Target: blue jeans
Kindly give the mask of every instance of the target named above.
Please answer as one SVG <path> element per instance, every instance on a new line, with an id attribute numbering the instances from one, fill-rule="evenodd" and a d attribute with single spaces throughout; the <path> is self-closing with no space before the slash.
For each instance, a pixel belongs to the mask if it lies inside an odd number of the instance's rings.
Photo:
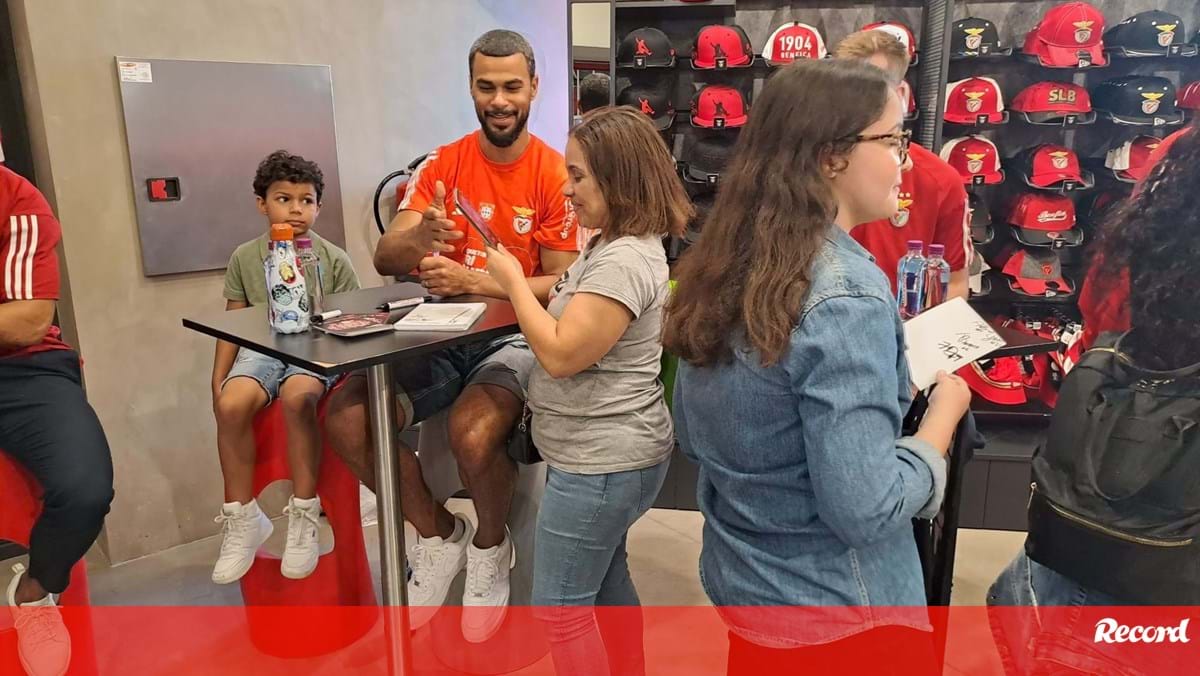
<path id="1" fill-rule="evenodd" d="M 547 628 L 553 661 L 558 674 L 645 674 L 640 601 L 629 573 L 626 549 L 627 532 L 631 525 L 647 511 L 658 496 L 670 462 L 665 462 L 640 470 L 594 475 L 571 474 L 550 467 L 538 517 L 535 544 L 533 603 L 536 615 Z M 598 621 L 593 606 L 619 607 L 604 609 Z"/>

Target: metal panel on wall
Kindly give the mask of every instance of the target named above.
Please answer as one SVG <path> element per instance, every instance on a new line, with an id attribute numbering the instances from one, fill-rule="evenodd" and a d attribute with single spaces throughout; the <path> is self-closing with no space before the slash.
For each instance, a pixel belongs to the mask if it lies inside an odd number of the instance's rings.
<path id="1" fill-rule="evenodd" d="M 284 149 L 318 163 L 324 175 L 323 205 L 313 230 L 340 246 L 345 246 L 334 120 L 330 66 L 211 62 L 117 57 L 117 64 L 145 276 L 223 269 L 235 247 L 266 232 L 268 225 L 257 210 L 251 184 L 259 161 L 274 150 Z"/>

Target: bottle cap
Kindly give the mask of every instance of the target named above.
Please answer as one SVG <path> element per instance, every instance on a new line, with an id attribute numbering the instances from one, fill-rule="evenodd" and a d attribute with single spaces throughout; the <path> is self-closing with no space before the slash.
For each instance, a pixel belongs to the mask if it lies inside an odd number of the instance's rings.
<path id="1" fill-rule="evenodd" d="M 295 242 L 297 249 L 312 249 L 312 242 L 311 238 L 307 237 L 300 237 L 295 239 Z"/>
<path id="2" fill-rule="evenodd" d="M 270 238 L 273 241 L 291 241 L 294 237 L 293 227 L 285 223 L 276 223 L 271 225 Z"/>
<path id="3" fill-rule="evenodd" d="M 924 249 L 924 242 L 921 240 L 909 240 L 907 243 L 907 248 L 911 251 L 920 251 Z"/>
<path id="4" fill-rule="evenodd" d="M 929 247 L 929 253 L 934 256 L 939 256 L 944 255 L 945 249 L 944 244 L 931 244 Z"/>

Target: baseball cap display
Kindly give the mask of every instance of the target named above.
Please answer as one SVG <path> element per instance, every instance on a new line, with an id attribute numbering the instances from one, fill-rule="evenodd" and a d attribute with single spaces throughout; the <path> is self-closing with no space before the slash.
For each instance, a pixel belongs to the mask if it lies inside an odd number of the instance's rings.
<path id="1" fill-rule="evenodd" d="M 1038 188 L 1070 191 L 1077 188 L 1092 188 L 1095 183 L 1094 177 L 1090 172 L 1082 170 L 1076 152 L 1066 147 L 1053 144 L 1041 144 L 1022 150 L 1013 160 L 1013 164 L 1027 185 Z"/>
<path id="2" fill-rule="evenodd" d="M 975 362 L 956 372 L 967 383 L 971 390 L 988 401 L 1003 405 L 1018 405 L 1026 403 L 1027 399 L 1020 357 L 1011 356 Z"/>
<path id="3" fill-rule="evenodd" d="M 742 93 L 737 88 L 725 85 L 706 85 L 697 92 L 691 103 L 691 122 L 694 126 L 706 128 L 722 129 L 744 126 L 748 118 L 748 109 Z"/>
<path id="4" fill-rule="evenodd" d="M 1004 174 L 1000 167 L 999 153 L 995 145 L 989 139 L 979 136 L 969 136 L 952 139 L 943 146 L 940 154 L 941 158 L 957 171 L 965 184 L 984 184 L 991 185 L 1003 182 Z"/>
<path id="5" fill-rule="evenodd" d="M 736 134 L 717 134 L 694 137 L 684 145 L 683 158 L 686 166 L 685 177 L 694 182 L 701 182 L 713 185 L 717 183 L 731 156 L 737 136 Z"/>
<path id="6" fill-rule="evenodd" d="M 1003 95 L 998 84 L 994 79 L 986 77 L 973 77 L 948 84 L 944 109 L 944 118 L 946 122 L 968 125 L 985 124 L 1000 124 L 1008 121 L 1008 116 L 1004 109 Z"/>
<path id="7" fill-rule="evenodd" d="M 1009 279 L 1010 289 L 1017 293 L 1031 296 L 1052 297 L 1072 295 L 1075 289 L 1062 274 L 1061 263 L 1057 253 L 1052 249 L 1034 249 L 1014 248 L 1001 270 Z"/>
<path id="8" fill-rule="evenodd" d="M 814 59 L 824 59 L 827 55 L 827 49 L 823 38 L 817 29 L 801 22 L 793 21 L 778 27 L 769 37 L 763 49 L 763 58 L 772 66 L 780 66 L 801 58 Z"/>
<path id="9" fill-rule="evenodd" d="M 1200 111 L 1200 80 L 1187 83 L 1179 93 L 1177 99 L 1177 107 L 1193 111 Z"/>
<path id="10" fill-rule="evenodd" d="M 863 26 L 861 30 L 881 30 L 890 34 L 897 39 L 906 47 L 909 57 L 910 65 L 915 65 L 918 61 L 918 52 L 916 39 L 915 35 L 909 27 L 903 23 L 892 21 L 878 21 Z"/>
<path id="11" fill-rule="evenodd" d="M 1163 77 L 1128 75 L 1103 81 L 1092 93 L 1092 102 L 1095 109 L 1117 124 L 1158 126 L 1179 124 L 1184 118 L 1176 106 L 1176 89 L 1171 81 Z"/>
<path id="12" fill-rule="evenodd" d="M 1156 148 L 1162 143 L 1162 139 L 1153 136 L 1141 135 L 1109 150 L 1106 155 L 1105 166 L 1112 170 L 1117 179 L 1124 182 L 1136 183 L 1144 179 L 1149 173 L 1152 167 L 1149 159 Z"/>
<path id="13" fill-rule="evenodd" d="M 748 67 L 752 65 L 754 58 L 754 51 L 748 36 L 740 26 L 712 25 L 703 28 L 698 32 L 693 44 L 692 61 L 692 68 L 704 70 Z"/>
<path id="14" fill-rule="evenodd" d="M 991 213 L 986 203 L 981 196 L 971 192 L 968 196 L 968 209 L 969 223 L 973 244 L 982 245 L 990 243 L 994 237 L 994 232 Z"/>
<path id="15" fill-rule="evenodd" d="M 1013 226 L 1014 235 L 1018 242 L 1027 246 L 1060 248 L 1066 246 L 1079 246 L 1083 241 L 1083 232 L 1076 227 L 1076 212 L 1074 202 L 1067 196 L 1042 193 L 1025 193 L 1018 198 L 1009 217 L 1009 221 Z"/>
<path id="16" fill-rule="evenodd" d="M 659 131 L 666 130 L 673 124 L 676 112 L 668 90 L 662 87 L 654 87 L 639 85 L 632 85 L 623 89 L 618 95 L 616 101 L 617 105 L 624 105 L 636 108 L 649 117 Z"/>
<path id="17" fill-rule="evenodd" d="M 972 297 L 990 295 L 992 288 L 991 280 L 983 274 L 991 269 L 981 255 L 977 252 L 973 252 L 971 256 L 971 260 L 968 266 L 968 288 Z"/>
<path id="18" fill-rule="evenodd" d="M 676 52 L 666 34 L 656 28 L 643 26 L 632 31 L 624 37 L 618 47 L 616 60 L 619 67 L 645 68 L 665 68 L 674 67 L 676 60 Z"/>
<path id="19" fill-rule="evenodd" d="M 1104 15 L 1097 9 L 1086 2 L 1068 2 L 1049 9 L 1036 26 L 1027 34 L 1022 51 L 1026 55 L 1036 59 L 1042 66 L 1052 68 L 1087 68 L 1107 65 L 1108 60 L 1103 48 Z"/>
<path id="20" fill-rule="evenodd" d="M 1106 31 L 1103 37 L 1106 51 L 1124 57 L 1148 57 L 1174 55 L 1185 56 L 1195 56 L 1197 52 L 1196 46 L 1187 44 L 1184 23 L 1178 15 L 1158 10 L 1152 10 L 1139 13 L 1129 17 Z"/>
<path id="21" fill-rule="evenodd" d="M 1043 125 L 1070 125 L 1091 124 L 1096 120 L 1096 114 L 1092 109 L 1091 99 L 1086 89 L 1079 85 L 1067 82 L 1043 81 L 1029 86 L 1022 90 L 1011 103 L 1010 108 L 1015 111 L 1029 123 Z"/>
<path id="22" fill-rule="evenodd" d="M 998 31 L 994 23 L 986 19 L 975 17 L 968 17 L 956 22 L 951 31 L 950 56 L 951 60 L 992 56 L 1006 56 L 1011 54 L 1012 48 L 1001 48 Z"/>

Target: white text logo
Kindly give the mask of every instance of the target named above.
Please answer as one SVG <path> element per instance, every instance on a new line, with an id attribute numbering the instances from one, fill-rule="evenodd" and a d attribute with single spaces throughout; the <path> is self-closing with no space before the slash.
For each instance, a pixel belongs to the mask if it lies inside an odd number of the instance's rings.
<path id="1" fill-rule="evenodd" d="M 1126 626 L 1111 618 L 1105 618 L 1096 623 L 1094 642 L 1115 643 L 1161 643 L 1167 641 L 1174 643 L 1187 643 L 1191 640 L 1187 635 L 1187 629 L 1191 618 L 1183 619 L 1177 627 L 1153 626 Z"/>

